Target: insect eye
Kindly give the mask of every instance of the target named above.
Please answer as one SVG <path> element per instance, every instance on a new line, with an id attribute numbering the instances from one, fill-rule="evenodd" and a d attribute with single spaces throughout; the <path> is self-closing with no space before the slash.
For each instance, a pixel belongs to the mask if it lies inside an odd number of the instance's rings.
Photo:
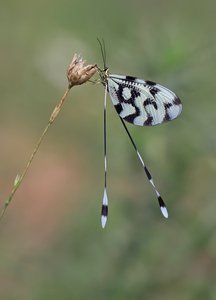
<path id="1" fill-rule="evenodd" d="M 109 73 L 109 68 L 107 67 L 104 68 L 104 72 L 108 77 Z"/>

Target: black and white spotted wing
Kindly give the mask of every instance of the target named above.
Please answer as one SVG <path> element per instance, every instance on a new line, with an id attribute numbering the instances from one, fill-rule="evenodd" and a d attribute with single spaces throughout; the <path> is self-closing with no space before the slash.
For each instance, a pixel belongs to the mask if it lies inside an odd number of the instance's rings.
<path id="1" fill-rule="evenodd" d="M 152 81 L 147 81 L 130 76 L 119 75 L 111 74 L 106 77 L 108 92 L 119 116 L 126 121 L 141 126 L 150 126 L 160 124 L 174 119 L 178 117 L 182 110 L 182 105 L 178 96 L 168 89 Z"/>

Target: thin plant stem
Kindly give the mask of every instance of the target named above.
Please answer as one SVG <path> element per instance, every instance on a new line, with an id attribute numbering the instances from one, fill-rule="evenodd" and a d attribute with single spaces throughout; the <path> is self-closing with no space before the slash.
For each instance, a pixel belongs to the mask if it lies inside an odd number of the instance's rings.
<path id="1" fill-rule="evenodd" d="M 12 200 L 16 192 L 20 186 L 37 152 L 44 138 L 50 127 L 55 120 L 61 110 L 61 109 L 68 94 L 72 86 L 70 85 L 69 85 L 59 102 L 55 107 L 46 126 L 37 143 L 33 151 L 30 156 L 25 168 L 21 174 L 22 175 L 17 175 L 16 179 L 15 179 L 13 188 L 10 193 L 8 198 L 6 200 L 3 205 L 3 208 L 0 215 L 0 220 L 2 219 L 8 206 Z"/>

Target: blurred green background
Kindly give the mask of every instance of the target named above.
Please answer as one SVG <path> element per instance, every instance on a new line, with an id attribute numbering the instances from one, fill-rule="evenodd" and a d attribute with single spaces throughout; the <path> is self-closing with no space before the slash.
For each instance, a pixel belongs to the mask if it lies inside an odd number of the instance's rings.
<path id="1" fill-rule="evenodd" d="M 108 101 L 108 178 L 109 216 L 107 227 L 102 231 L 100 223 L 100 212 L 103 193 L 103 100 L 104 90 L 101 85 L 86 84 L 73 89 L 62 112 L 45 139 L 23 184 L 18 191 L 0 225 L 0 300 L 95 299 L 105 300 L 146 299 L 157 300 L 216 299 L 216 216 L 215 181 L 216 176 L 215 93 L 216 53 L 215 20 L 216 2 L 212 0 L 200 1 L 155 0 L 151 1 L 101 1 L 97 0 L 87 1 L 70 0 L 56 1 L 4 1 L 0 0 L 0 89 L 1 93 L 0 126 L 0 196 L 1 205 L 10 191 L 16 174 L 21 172 L 54 107 L 67 85 L 65 71 L 74 51 L 80 53 L 90 63 L 103 64 L 96 37 L 105 38 L 108 64 L 112 73 L 132 75 L 159 82 L 175 91 L 183 101 L 183 113 L 176 121 L 151 128 L 129 127 L 142 154 L 169 209 L 170 216 L 167 221 L 161 216 L 155 195 L 144 174 L 141 166 L 110 101 Z"/>

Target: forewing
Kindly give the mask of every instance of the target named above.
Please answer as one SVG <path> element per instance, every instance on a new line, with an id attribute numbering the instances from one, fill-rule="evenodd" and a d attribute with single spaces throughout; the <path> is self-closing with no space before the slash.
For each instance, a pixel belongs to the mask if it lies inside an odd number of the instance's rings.
<path id="1" fill-rule="evenodd" d="M 126 121 L 141 126 L 150 126 L 160 124 L 164 122 L 172 120 L 178 117 L 182 110 L 182 105 L 180 99 L 170 90 L 158 84 L 151 81 L 146 81 L 130 76 L 116 75 L 112 74 L 107 78 L 108 82 L 108 92 L 119 116 Z"/>

